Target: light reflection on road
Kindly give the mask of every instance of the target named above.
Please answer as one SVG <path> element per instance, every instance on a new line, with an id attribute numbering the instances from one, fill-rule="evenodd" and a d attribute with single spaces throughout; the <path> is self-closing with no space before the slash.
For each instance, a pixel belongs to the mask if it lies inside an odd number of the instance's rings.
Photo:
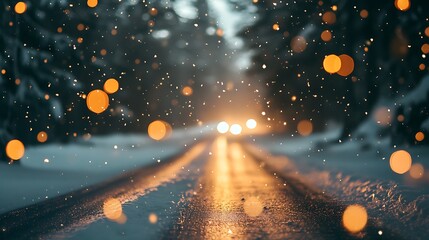
<path id="1" fill-rule="evenodd" d="M 185 224 L 179 238 L 190 238 L 197 237 L 205 239 L 224 239 L 254 237 L 284 237 L 284 231 L 297 231 L 292 224 L 283 229 L 279 229 L 280 223 L 284 222 L 290 212 L 286 206 L 292 203 L 284 196 L 282 189 L 283 183 L 263 169 L 258 165 L 257 161 L 246 155 L 240 144 L 235 142 L 229 143 L 225 137 L 219 137 L 213 145 L 213 155 L 208 162 L 203 176 L 200 180 L 200 188 L 195 197 L 189 205 L 189 210 L 185 211 L 183 220 Z"/>

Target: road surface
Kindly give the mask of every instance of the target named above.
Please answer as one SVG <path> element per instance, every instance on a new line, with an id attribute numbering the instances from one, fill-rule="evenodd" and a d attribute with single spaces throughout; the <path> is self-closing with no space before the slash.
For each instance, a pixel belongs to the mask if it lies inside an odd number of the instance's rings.
<path id="1" fill-rule="evenodd" d="M 359 239 L 363 238 L 380 239 L 401 239 L 399 233 L 382 227 L 381 223 L 369 220 L 364 230 L 353 234 L 345 230 L 342 223 L 342 215 L 346 206 L 315 190 L 293 177 L 280 174 L 270 166 L 245 143 L 220 137 L 213 141 L 206 140 L 196 144 L 180 155 L 152 166 L 131 172 L 104 183 L 31 206 L 0 215 L 0 239 L 94 239 L 99 236 L 105 239 L 144 239 L 148 238 L 185 239 Z M 122 206 L 124 214 L 115 221 L 106 221 L 107 214 L 105 209 L 106 199 L 117 199 Z M 156 211 L 157 215 L 149 214 Z M 382 229 L 383 235 L 378 233 Z"/>

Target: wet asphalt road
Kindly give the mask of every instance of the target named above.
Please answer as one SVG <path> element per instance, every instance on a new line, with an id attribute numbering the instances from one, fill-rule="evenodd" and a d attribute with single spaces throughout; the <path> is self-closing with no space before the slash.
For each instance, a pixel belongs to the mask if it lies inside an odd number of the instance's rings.
<path id="1" fill-rule="evenodd" d="M 193 181 L 188 187 L 193 194 L 185 199 L 183 205 L 174 210 L 178 215 L 163 223 L 163 228 L 149 238 L 176 239 L 401 239 L 399 233 L 382 228 L 381 224 L 370 219 L 364 230 L 356 234 L 352 234 L 346 231 L 342 224 L 342 215 L 346 206 L 324 194 L 304 184 L 298 179 L 280 173 L 270 166 L 259 156 L 251 151 L 246 144 L 224 138 L 218 138 L 213 141 L 205 141 L 196 144 L 183 153 L 159 164 L 143 168 L 90 188 L 78 191 L 21 209 L 15 210 L 0 216 L 0 239 L 55 239 L 72 238 L 77 235 L 81 239 L 96 239 L 93 234 L 104 230 L 97 222 L 103 221 L 103 202 L 108 198 L 115 197 L 123 204 L 135 202 L 143 196 L 150 196 L 153 189 L 164 187 L 174 190 L 179 179 Z M 141 221 L 140 217 L 129 218 L 125 224 L 135 233 L 141 230 L 136 222 Z M 138 239 L 146 239 L 143 233 L 139 235 L 124 234 L 117 238 L 111 236 L 110 239 Z M 378 235 L 379 229 L 383 229 L 383 236 Z"/>

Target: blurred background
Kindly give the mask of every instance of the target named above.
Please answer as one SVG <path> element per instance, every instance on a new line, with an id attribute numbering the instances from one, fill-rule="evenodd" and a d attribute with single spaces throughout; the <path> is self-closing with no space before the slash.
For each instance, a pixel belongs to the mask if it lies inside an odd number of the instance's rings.
<path id="1" fill-rule="evenodd" d="M 281 135 L 305 135 L 334 128 L 341 129 L 340 141 L 351 139 L 362 141 L 369 138 L 389 138 L 393 144 L 406 145 L 427 144 L 429 93 L 428 61 L 429 45 L 429 5 L 426 1 L 398 0 L 381 1 L 361 0 L 292 1 L 260 0 L 173 0 L 73 1 L 65 0 L 17 1 L 5 0 L 0 3 L 0 148 L 2 159 L 9 161 L 4 150 L 9 140 L 18 139 L 27 145 L 49 142 L 71 142 L 78 138 L 113 133 L 147 133 L 148 125 L 155 120 L 165 121 L 174 129 L 221 121 L 245 122 L 249 118 L 254 118 L 270 132 Z M 108 78 L 113 85 L 109 91 Z M 93 90 L 93 100 L 88 98 Z"/>

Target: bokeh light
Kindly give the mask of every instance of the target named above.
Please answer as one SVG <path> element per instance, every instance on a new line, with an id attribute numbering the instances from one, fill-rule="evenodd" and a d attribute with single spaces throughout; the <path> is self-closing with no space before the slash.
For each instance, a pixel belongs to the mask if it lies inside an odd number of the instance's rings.
<path id="1" fill-rule="evenodd" d="M 191 87 L 187 86 L 185 86 L 184 88 L 183 86 L 182 93 L 184 96 L 189 96 L 193 94 L 193 89 Z"/>
<path id="2" fill-rule="evenodd" d="M 18 14 L 22 14 L 27 10 L 27 6 L 26 3 L 21 1 L 21 2 L 16 3 L 15 8 L 14 6 L 14 11 Z"/>
<path id="3" fill-rule="evenodd" d="M 280 29 L 280 28 L 279 24 L 276 23 L 272 25 L 272 29 L 276 31 L 279 31 Z"/>
<path id="4" fill-rule="evenodd" d="M 354 68 L 354 62 L 353 58 L 346 54 L 343 54 L 339 56 L 339 57 L 341 61 L 341 66 L 337 73 L 342 76 L 344 76 L 344 77 L 349 75 L 353 72 Z"/>
<path id="5" fill-rule="evenodd" d="M 420 131 L 416 133 L 415 136 L 416 141 L 419 141 L 420 142 L 424 140 L 425 136 L 423 132 Z"/>
<path id="6" fill-rule="evenodd" d="M 123 213 L 122 209 L 122 205 L 120 201 L 118 199 L 114 198 L 110 198 L 105 201 L 104 200 L 103 208 L 103 212 L 106 218 L 107 218 L 110 220 L 116 221 L 116 220 L 120 219 Z"/>
<path id="7" fill-rule="evenodd" d="M 93 8 L 97 6 L 98 4 L 98 0 L 87 0 L 87 6 L 91 8 Z"/>
<path id="8" fill-rule="evenodd" d="M 366 18 L 368 17 L 369 13 L 366 9 L 364 9 L 360 11 L 360 16 L 365 19 Z"/>
<path id="9" fill-rule="evenodd" d="M 337 55 L 333 54 L 326 56 L 323 62 L 323 66 L 326 72 L 333 74 L 334 73 L 338 72 L 341 68 L 341 60 Z"/>
<path id="10" fill-rule="evenodd" d="M 151 16 L 156 16 L 158 14 L 158 10 L 155 8 L 151 8 L 149 12 Z"/>
<path id="11" fill-rule="evenodd" d="M 14 139 L 7 143 L 5 150 L 6 150 L 6 154 L 9 158 L 13 160 L 17 160 L 21 159 L 24 155 L 25 153 L 25 149 L 24 145 L 20 140 Z"/>
<path id="12" fill-rule="evenodd" d="M 303 136 L 307 136 L 311 134 L 313 130 L 313 124 L 308 120 L 302 120 L 298 123 L 297 128 L 297 130 L 300 135 Z"/>
<path id="13" fill-rule="evenodd" d="M 398 150 L 391 154 L 390 159 L 390 166 L 393 172 L 400 174 L 403 174 L 410 170 L 412 164 L 412 160 L 411 156 L 407 151 L 403 150 Z"/>
<path id="14" fill-rule="evenodd" d="M 151 122 L 148 127 L 148 133 L 149 137 L 153 139 L 158 141 L 166 138 L 169 136 L 172 130 L 171 126 L 167 122 L 160 120 L 156 120 L 152 122 Z"/>
<path id="15" fill-rule="evenodd" d="M 242 130 L 242 127 L 238 124 L 232 124 L 230 128 L 230 132 L 234 135 L 238 135 L 241 134 Z"/>
<path id="16" fill-rule="evenodd" d="M 361 231 L 365 227 L 367 223 L 368 217 L 366 209 L 362 206 L 355 204 L 356 205 L 351 205 L 346 208 L 343 214 L 343 218 L 342 219 L 343 225 L 349 232 L 354 233 Z"/>
<path id="17" fill-rule="evenodd" d="M 411 177 L 411 178 L 415 179 L 419 179 L 423 177 L 424 173 L 424 169 L 423 165 L 419 163 L 415 163 L 414 165 L 413 163 L 410 169 L 409 173 Z"/>
<path id="18" fill-rule="evenodd" d="M 246 122 L 246 127 L 250 129 L 252 129 L 256 128 L 257 124 L 256 120 L 252 119 L 248 119 Z"/>
<path id="19" fill-rule="evenodd" d="M 119 83 L 116 79 L 112 78 L 108 78 L 104 84 L 103 88 L 106 93 L 111 94 L 112 94 L 118 91 L 119 87 Z"/>
<path id="20" fill-rule="evenodd" d="M 334 12 L 330 11 L 326 12 L 322 15 L 322 21 L 327 24 L 330 25 L 334 24 L 336 21 L 336 16 Z"/>
<path id="21" fill-rule="evenodd" d="M 37 141 L 41 143 L 43 143 L 47 141 L 48 137 L 47 133 L 44 131 L 40 131 L 37 135 Z"/>
<path id="22" fill-rule="evenodd" d="M 109 100 L 108 96 L 104 91 L 98 89 L 91 91 L 86 97 L 86 101 L 88 109 L 93 112 L 98 114 L 103 112 L 108 109 L 109 104 Z"/>
<path id="23" fill-rule="evenodd" d="M 411 5 L 409 0 L 395 0 L 395 7 L 399 10 L 403 11 L 407 11 L 410 7 L 410 5 Z"/>
<path id="24" fill-rule="evenodd" d="M 229 124 L 227 122 L 221 121 L 223 122 L 219 122 L 217 126 L 217 130 L 218 132 L 223 134 L 229 131 Z"/>
<path id="25" fill-rule="evenodd" d="M 158 220 L 158 216 L 154 213 L 150 213 L 148 217 L 149 222 L 152 224 L 156 224 Z"/>
<path id="26" fill-rule="evenodd" d="M 322 32 L 321 35 L 321 39 L 326 42 L 327 42 L 331 41 L 332 37 L 332 33 L 328 30 L 326 30 Z"/>
<path id="27" fill-rule="evenodd" d="M 291 41 L 291 48 L 294 52 L 299 53 L 303 52 L 306 48 L 307 47 L 307 43 L 306 39 L 302 36 L 295 36 Z"/>
<path id="28" fill-rule="evenodd" d="M 421 48 L 422 53 L 427 54 L 429 53 L 429 44 L 427 43 L 426 43 L 422 45 Z"/>
<path id="29" fill-rule="evenodd" d="M 389 108 L 385 107 L 377 107 L 379 108 L 375 109 L 375 113 L 374 113 L 373 117 L 377 124 L 383 125 L 385 126 L 390 124 L 391 122 L 392 114 Z"/>
<path id="30" fill-rule="evenodd" d="M 248 200 L 247 198 L 243 204 L 243 207 L 244 211 L 248 216 L 252 217 L 256 217 L 260 215 L 262 213 L 263 209 L 263 205 L 260 200 L 256 197 L 249 197 Z"/>

